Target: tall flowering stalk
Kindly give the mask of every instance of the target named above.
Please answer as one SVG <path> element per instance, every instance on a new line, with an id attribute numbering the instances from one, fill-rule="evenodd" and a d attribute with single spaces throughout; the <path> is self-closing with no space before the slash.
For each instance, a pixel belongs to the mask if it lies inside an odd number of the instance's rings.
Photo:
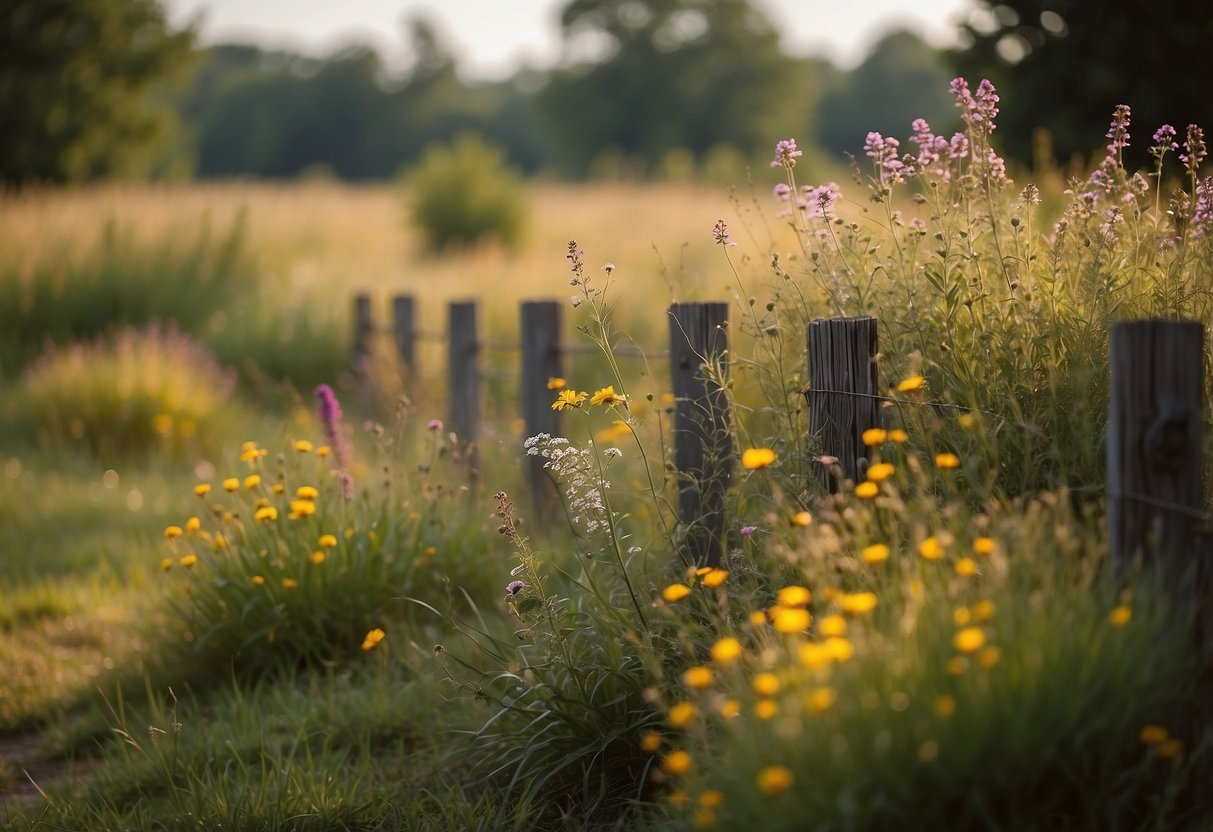
<path id="1" fill-rule="evenodd" d="M 314 394 L 318 404 L 318 416 L 327 442 L 331 450 L 333 466 L 342 485 L 343 494 L 347 500 L 354 496 L 354 481 L 350 471 L 352 456 L 344 428 L 343 415 L 339 402 L 332 388 L 325 383 L 316 387 Z"/>

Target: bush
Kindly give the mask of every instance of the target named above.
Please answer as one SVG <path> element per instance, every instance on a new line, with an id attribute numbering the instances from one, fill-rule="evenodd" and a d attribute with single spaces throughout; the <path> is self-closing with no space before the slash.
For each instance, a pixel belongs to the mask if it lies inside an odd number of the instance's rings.
<path id="1" fill-rule="evenodd" d="M 102 338 L 90 344 L 51 349 L 28 368 L 13 403 L 17 432 L 35 436 L 45 447 L 82 448 L 104 459 L 155 451 L 179 455 L 214 446 L 219 437 L 234 384 L 233 374 L 222 368 L 212 356 L 172 326 L 153 325 L 141 330 L 126 328 L 112 338 Z"/>
<path id="2" fill-rule="evenodd" d="M 520 177 L 504 165 L 504 154 L 475 135 L 463 134 L 449 146 L 430 146 L 417 167 L 407 174 L 407 196 L 413 221 L 423 234 L 426 246 L 435 253 L 453 246 L 466 246 L 486 241 L 495 241 L 511 249 L 521 242 L 528 214 Z"/>

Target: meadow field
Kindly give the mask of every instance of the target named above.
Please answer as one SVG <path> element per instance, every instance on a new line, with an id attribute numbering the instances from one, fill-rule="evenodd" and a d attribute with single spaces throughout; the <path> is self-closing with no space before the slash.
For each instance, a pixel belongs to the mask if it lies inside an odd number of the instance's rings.
<path id="1" fill-rule="evenodd" d="M 687 184 L 524 184 L 517 197 L 531 209 L 520 243 L 428 252 L 397 187 L 331 183 L 114 186 L 5 195 L 0 210 L 0 817 L 11 830 L 733 829 L 1213 829 L 1207 790 L 1210 748 L 1204 527 L 1191 539 L 1192 568 L 1169 578 L 1108 563 L 1106 448 L 1110 325 L 1132 317 L 1209 321 L 1213 272 L 1213 190 L 1189 132 L 1182 163 L 1163 136 L 1149 176 L 1124 169 L 1129 115 L 1113 119 L 1107 158 L 1083 178 L 1006 170 L 990 148 L 989 91 L 960 92 L 964 147 L 917 126 L 914 157 L 873 133 L 855 172 L 807 170 L 789 143 L 734 191 Z M 732 472 L 718 564 L 687 560 L 670 426 L 678 408 L 664 361 L 671 302 L 729 303 L 727 368 L 715 357 L 703 368 L 728 404 L 722 456 Z M 865 433 L 861 474 L 827 489 L 831 458 L 808 423 L 805 327 L 816 318 L 867 314 L 879 320 L 883 428 Z M 564 304 L 565 341 L 584 345 L 550 387 L 566 436 L 526 437 L 517 401 L 519 301 L 552 298 Z M 468 298 L 481 302 L 486 417 L 475 453 L 452 431 L 445 381 L 445 304 Z M 359 368 L 351 367 L 353 295 L 367 291 L 383 329 L 393 294 L 415 295 L 423 337 L 417 372 L 405 373 L 386 334 Z M 533 517 L 522 466 L 540 457 L 563 496 L 565 522 Z"/>

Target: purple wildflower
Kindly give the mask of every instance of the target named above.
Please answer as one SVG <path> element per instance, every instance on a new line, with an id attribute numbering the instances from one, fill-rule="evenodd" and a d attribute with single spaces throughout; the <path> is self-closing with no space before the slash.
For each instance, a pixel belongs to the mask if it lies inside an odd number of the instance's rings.
<path id="1" fill-rule="evenodd" d="M 344 494 L 348 500 L 353 497 L 353 481 L 348 472 L 351 461 L 350 449 L 344 431 L 342 410 L 333 390 L 328 384 L 321 384 L 315 388 L 314 394 L 318 403 L 318 415 L 327 442 L 331 449 L 334 468 L 339 471 Z"/>
<path id="2" fill-rule="evenodd" d="M 795 158 L 803 155 L 802 151 L 797 148 L 795 138 L 788 139 L 779 141 L 776 146 L 775 157 L 770 166 L 774 168 L 781 167 L 790 168 L 794 167 L 796 163 Z"/>
<path id="3" fill-rule="evenodd" d="M 438 432 L 442 430 L 444 426 L 443 420 L 435 418 L 427 421 L 427 430 L 434 432 Z"/>
<path id="4" fill-rule="evenodd" d="M 1206 176 L 1197 183 L 1195 194 L 1196 199 L 1191 222 L 1194 233 L 1197 237 L 1205 237 L 1213 234 L 1213 176 Z"/>
<path id="5" fill-rule="evenodd" d="M 757 529 L 758 527 L 754 525 L 749 525 L 741 527 L 740 532 L 741 536 L 747 538 L 751 536 Z"/>
<path id="6" fill-rule="evenodd" d="M 815 188 L 807 186 L 802 188 L 802 195 L 798 202 L 799 207 L 811 218 L 829 219 L 836 203 L 841 197 L 841 190 L 838 184 L 833 182 L 829 182 Z"/>
<path id="7" fill-rule="evenodd" d="M 729 228 L 723 219 L 716 221 L 712 229 L 713 238 L 716 244 L 727 247 L 731 247 L 737 244 L 731 240 Z"/>
<path id="8" fill-rule="evenodd" d="M 918 146 L 919 152 L 915 161 L 921 172 L 928 173 L 947 178 L 947 171 L 940 163 L 942 156 L 949 146 L 948 140 L 941 136 L 934 135 L 929 124 L 925 119 L 920 118 L 911 123 L 914 134 L 909 140 Z"/>
<path id="9" fill-rule="evenodd" d="M 775 198 L 781 201 L 786 201 L 789 197 L 791 193 L 791 189 L 789 185 L 785 183 L 780 183 L 774 186 L 773 193 Z"/>
<path id="10" fill-rule="evenodd" d="M 513 580 L 508 583 L 506 587 L 506 591 L 510 598 L 516 597 L 526 585 L 524 581 L 520 580 Z"/>
<path id="11" fill-rule="evenodd" d="M 1119 158 L 1122 150 L 1130 145 L 1129 138 L 1129 129 L 1131 112 L 1128 105 L 1120 104 L 1115 107 L 1110 127 L 1105 137 L 1111 140 L 1107 146 L 1108 158 Z"/>
<path id="12" fill-rule="evenodd" d="M 895 137 L 883 137 L 879 132 L 868 132 L 864 145 L 866 154 L 873 159 L 880 172 L 881 183 L 888 182 L 895 184 L 902 182 L 905 165 L 899 157 L 898 151 L 900 143 Z"/>
<path id="13" fill-rule="evenodd" d="M 1194 176 L 1199 168 L 1201 161 L 1206 157 L 1206 148 L 1201 128 L 1194 124 L 1189 124 L 1187 130 L 1187 136 L 1183 145 L 1184 153 L 1179 156 L 1180 161 L 1184 164 L 1185 169 L 1189 174 Z"/>
<path id="14" fill-rule="evenodd" d="M 1153 135 L 1154 146 L 1150 150 L 1151 154 L 1161 159 L 1162 156 L 1169 151 L 1175 151 L 1179 149 L 1179 144 L 1174 140 L 1177 134 L 1176 130 L 1171 124 L 1164 124 L 1158 128 Z"/>
<path id="15" fill-rule="evenodd" d="M 582 282 L 583 266 L 582 258 L 584 251 L 578 247 L 576 241 L 569 241 L 567 249 L 566 259 L 570 261 L 570 267 L 574 277 L 569 281 L 573 285 L 577 285 Z"/>

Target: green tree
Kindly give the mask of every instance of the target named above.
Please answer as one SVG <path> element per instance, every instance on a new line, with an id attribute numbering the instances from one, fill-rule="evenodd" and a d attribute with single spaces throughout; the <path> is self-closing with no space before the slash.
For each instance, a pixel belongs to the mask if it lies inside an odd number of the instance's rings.
<path id="1" fill-rule="evenodd" d="M 1132 108 L 1135 137 L 1132 148 L 1135 161 L 1144 164 L 1150 136 L 1161 123 L 1174 124 L 1181 133 L 1189 122 L 1213 128 L 1213 97 L 1209 93 L 1209 50 L 1213 40 L 1213 15 L 1208 0 L 1118 0 L 1114 4 L 1101 0 L 983 0 L 983 10 L 964 27 L 973 44 L 956 56 L 959 67 L 975 87 L 978 78 L 989 77 L 1001 94 L 998 137 L 1006 154 L 1031 161 L 1038 128 L 1046 129 L 1051 136 L 1053 152 L 1057 159 L 1100 152 L 1114 106 L 1125 103 Z"/>
<path id="2" fill-rule="evenodd" d="M 781 52 L 777 30 L 745 0 L 571 0 L 561 18 L 568 53 L 596 56 L 553 73 L 548 85 L 539 94 L 539 105 L 555 149 L 570 172 L 584 175 L 594 159 L 607 153 L 620 155 L 624 164 L 652 171 L 672 150 L 685 149 L 700 161 L 712 147 L 732 145 L 749 151 L 798 132 L 807 122 L 810 86 L 804 68 Z"/>
<path id="3" fill-rule="evenodd" d="M 824 93 L 818 109 L 817 140 L 823 148 L 837 154 L 860 153 L 867 132 L 875 131 L 905 139 L 910 133 L 913 119 L 925 118 L 939 134 L 959 121 L 948 88 L 951 76 L 941 55 L 911 32 L 895 31 L 878 42 L 863 63 L 851 71 L 837 75 Z"/>
<path id="4" fill-rule="evenodd" d="M 171 30 L 156 0 L 5 0 L 0 21 L 0 181 L 12 188 L 35 182 L 74 182 L 100 177 L 145 173 L 156 160 L 155 150 L 176 138 L 174 113 L 154 98 L 167 81 L 186 70 L 192 61 L 194 38 L 193 29 Z"/>

